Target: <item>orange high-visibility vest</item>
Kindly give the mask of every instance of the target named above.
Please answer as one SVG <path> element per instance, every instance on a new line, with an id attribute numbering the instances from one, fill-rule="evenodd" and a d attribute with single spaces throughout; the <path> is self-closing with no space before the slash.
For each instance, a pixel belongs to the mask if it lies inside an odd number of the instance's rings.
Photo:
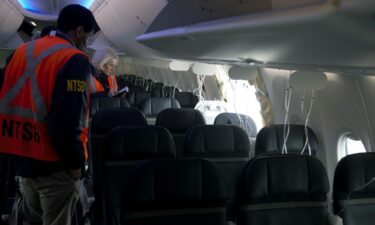
<path id="1" fill-rule="evenodd" d="M 52 102 L 52 98 L 56 80 L 58 73 L 69 60 L 76 54 L 81 54 L 87 57 L 84 53 L 74 47 L 66 40 L 59 37 L 47 36 L 32 42 L 26 43 L 17 48 L 5 70 L 4 81 L 3 86 L 0 92 L 0 124 L 1 128 L 0 139 L 0 152 L 46 161 L 59 161 L 60 158 L 53 146 L 49 137 L 47 126 L 45 119 L 50 109 Z M 85 122 L 84 128 L 80 137 L 85 147 L 85 155 L 87 160 L 87 134 L 88 123 Z M 88 119 L 88 107 L 87 105 L 86 115 Z"/>
<path id="2" fill-rule="evenodd" d="M 91 76 L 89 81 L 90 89 L 90 93 L 93 94 L 100 92 L 104 92 L 105 90 L 102 84 L 93 76 Z M 116 78 L 116 76 L 114 75 L 111 75 L 107 76 L 107 77 L 109 84 L 110 91 L 111 90 L 117 91 L 118 89 Z"/>

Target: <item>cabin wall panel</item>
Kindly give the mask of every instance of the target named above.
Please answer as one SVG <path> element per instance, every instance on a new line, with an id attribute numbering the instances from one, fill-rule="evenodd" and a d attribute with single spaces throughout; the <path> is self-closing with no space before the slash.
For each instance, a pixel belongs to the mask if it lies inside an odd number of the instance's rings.
<path id="1" fill-rule="evenodd" d="M 3 0 L 4 1 L 0 1 L 0 44 L 8 40 L 11 36 L 15 34 L 22 23 L 24 16 L 14 7 L 7 1 Z"/>
<path id="2" fill-rule="evenodd" d="M 358 85 L 362 92 L 363 98 L 364 103 L 367 111 L 367 116 L 370 135 L 369 136 L 372 140 L 371 139 L 371 144 L 369 147 L 365 146 L 368 152 L 369 151 L 374 151 L 375 147 L 374 133 L 375 129 L 375 87 L 375 77 L 373 76 L 357 76 Z"/>

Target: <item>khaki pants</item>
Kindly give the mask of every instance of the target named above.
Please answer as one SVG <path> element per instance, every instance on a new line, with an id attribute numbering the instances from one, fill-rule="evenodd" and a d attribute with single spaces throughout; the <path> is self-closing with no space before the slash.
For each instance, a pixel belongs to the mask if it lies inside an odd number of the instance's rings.
<path id="1" fill-rule="evenodd" d="M 23 198 L 23 210 L 22 217 L 25 225 L 70 225 L 71 223 L 73 212 L 76 204 L 79 198 L 79 181 L 75 181 L 69 177 L 66 171 L 61 171 L 50 175 L 36 178 L 21 178 L 21 183 L 20 187 Z"/>

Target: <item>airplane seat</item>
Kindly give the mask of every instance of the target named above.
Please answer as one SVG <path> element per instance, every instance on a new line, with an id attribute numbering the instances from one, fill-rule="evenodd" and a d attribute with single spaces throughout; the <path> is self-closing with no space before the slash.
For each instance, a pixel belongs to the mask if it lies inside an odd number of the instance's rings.
<path id="1" fill-rule="evenodd" d="M 149 124 L 155 124 L 157 115 L 163 110 L 169 108 L 181 108 L 179 103 L 176 99 L 172 98 L 151 97 L 151 98 L 146 99 L 141 103 L 139 107 L 140 109 L 145 115 Z"/>
<path id="2" fill-rule="evenodd" d="M 99 111 L 94 117 L 91 124 L 90 131 L 92 135 L 100 135 L 105 134 L 113 128 L 117 126 L 124 125 L 142 126 L 147 125 L 146 119 L 142 112 L 137 109 L 131 108 L 113 108 Z"/>
<path id="3" fill-rule="evenodd" d="M 214 124 L 232 124 L 240 127 L 244 129 L 246 132 L 249 138 L 251 155 L 253 155 L 255 150 L 255 144 L 257 133 L 257 127 L 253 119 L 249 116 L 243 114 L 224 112 L 226 113 L 222 113 L 215 117 Z"/>
<path id="4" fill-rule="evenodd" d="M 126 99 L 122 98 L 112 97 L 93 97 L 95 98 L 91 98 L 90 103 L 90 111 L 89 109 L 90 114 L 90 118 L 91 118 L 99 111 L 104 109 L 115 108 L 130 108 L 130 104 L 129 103 Z"/>
<path id="5" fill-rule="evenodd" d="M 156 125 L 164 127 L 168 129 L 172 133 L 176 147 L 176 153 L 177 157 L 181 157 L 183 152 L 184 144 L 185 137 L 188 130 L 193 127 L 197 125 L 206 125 L 205 120 L 201 112 L 197 110 L 185 108 L 186 109 L 170 108 L 162 111 L 157 115 L 156 121 Z"/>
<path id="6" fill-rule="evenodd" d="M 156 82 L 158 83 L 155 83 L 153 89 L 151 91 L 151 97 L 163 97 L 161 98 L 165 97 L 164 95 L 164 90 L 163 92 L 164 86 L 164 84 L 160 82 Z"/>
<path id="7" fill-rule="evenodd" d="M 257 135 L 255 146 L 255 155 L 257 156 L 271 154 L 281 154 L 283 149 L 284 141 L 284 126 L 282 123 L 277 125 L 270 125 L 265 127 L 261 129 Z M 288 154 L 300 154 L 305 144 L 306 138 L 304 125 L 290 124 L 290 132 L 286 144 Z M 312 129 L 308 127 L 308 142 L 311 149 L 311 155 L 316 156 L 316 153 L 319 147 L 317 138 L 315 134 Z M 304 154 L 309 155 L 309 150 L 307 145 Z"/>
<path id="8" fill-rule="evenodd" d="M 226 190 L 228 209 L 228 220 L 233 220 L 234 212 L 235 187 L 239 177 L 247 161 L 249 160 L 250 146 L 249 140 L 246 133 L 242 128 L 232 125 L 199 125 L 190 129 L 186 135 L 183 156 L 186 157 L 190 157 L 207 158 L 214 162 L 221 174 L 223 174 Z"/>
<path id="9" fill-rule="evenodd" d="M 195 108 L 196 104 L 199 102 L 198 97 L 193 94 L 194 93 L 188 92 L 182 92 L 176 91 L 174 96 L 180 103 L 182 108 Z"/>
<path id="10" fill-rule="evenodd" d="M 136 78 L 138 76 L 135 75 L 128 74 L 124 75 L 125 82 L 126 81 L 130 83 L 134 83 L 133 82 Z"/>
<path id="11" fill-rule="evenodd" d="M 151 92 L 153 89 L 155 85 L 155 82 L 151 79 L 147 79 L 145 80 L 144 81 L 144 90 L 148 92 Z"/>
<path id="12" fill-rule="evenodd" d="M 335 171 L 333 185 L 333 199 L 334 213 L 342 218 L 344 225 L 367 225 L 374 224 L 375 216 L 375 153 L 359 153 L 355 154 L 349 155 L 340 160 Z"/>
<path id="13" fill-rule="evenodd" d="M 173 139 L 170 133 L 165 128 L 153 126 L 120 126 L 111 130 L 106 137 L 103 152 L 103 160 L 101 164 L 100 175 L 100 180 L 95 184 L 101 187 L 100 188 L 96 188 L 101 190 L 103 202 L 102 205 L 106 224 L 120 224 L 121 196 L 124 185 L 125 178 L 134 166 L 142 160 L 146 159 L 169 158 L 175 158 L 175 149 Z"/>
<path id="14" fill-rule="evenodd" d="M 101 152 L 103 151 L 103 147 L 106 134 L 113 128 L 122 125 L 144 126 L 148 125 L 145 116 L 139 110 L 131 108 L 113 108 L 100 111 L 96 114 L 93 119 L 90 127 L 89 138 L 89 170 L 89 174 L 93 175 L 94 179 L 97 173 L 98 175 L 99 166 L 102 160 Z"/>
<path id="15" fill-rule="evenodd" d="M 165 86 L 163 90 L 164 97 L 173 97 L 173 93 L 177 90 L 175 87 L 171 86 Z"/>
<path id="16" fill-rule="evenodd" d="M 139 106 L 144 100 L 149 98 L 151 97 L 151 93 L 147 91 L 143 90 L 143 88 L 141 87 L 134 87 L 134 89 L 130 88 L 130 93 L 127 98 L 131 106 L 135 107 L 139 107 Z"/>
<path id="17" fill-rule="evenodd" d="M 243 114 L 231 113 L 226 112 L 218 115 L 215 119 L 214 124 L 232 124 L 241 127 L 245 130 L 249 137 L 251 137 L 255 138 L 257 134 L 257 127 L 253 119 L 249 116 Z"/>
<path id="18" fill-rule="evenodd" d="M 324 167 L 320 161 L 314 157 L 303 155 L 264 155 L 250 160 L 245 167 L 237 186 L 236 195 L 236 216 L 238 225 L 297 225 L 328 225 L 329 217 L 327 203 L 327 194 L 330 188 L 327 174 Z"/>
<path id="19" fill-rule="evenodd" d="M 133 225 L 163 225 L 167 224 L 190 225 L 226 225 L 225 190 L 222 178 L 213 163 L 204 159 L 166 159 L 164 160 L 150 160 L 138 164 L 128 177 L 123 193 L 121 218 L 122 224 Z"/>

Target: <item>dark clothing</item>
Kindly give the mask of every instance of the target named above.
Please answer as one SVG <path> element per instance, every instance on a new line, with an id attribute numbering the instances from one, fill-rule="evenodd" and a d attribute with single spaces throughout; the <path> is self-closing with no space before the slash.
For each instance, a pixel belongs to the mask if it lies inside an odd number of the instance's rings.
<path id="1" fill-rule="evenodd" d="M 1 69 L 0 67 L 0 90 L 1 88 L 3 83 L 4 77 L 4 69 Z"/>
<path id="2" fill-rule="evenodd" d="M 4 79 L 4 77 L 6 66 L 2 69 L 0 69 L 0 91 L 2 86 L 3 85 Z M 13 54 L 13 52 L 11 55 L 7 57 L 6 61 L 6 65 L 8 64 Z"/>
<path id="3" fill-rule="evenodd" d="M 16 164 L 17 174 L 23 177 L 36 177 L 45 176 L 61 170 L 74 169 L 82 168 L 85 162 L 84 147 L 80 139 L 80 137 L 84 121 L 88 99 L 88 91 L 82 92 L 69 92 L 67 86 L 68 80 L 77 80 L 87 82 L 90 72 L 90 62 L 85 56 L 78 54 L 71 58 L 59 72 L 57 76 L 53 93 L 52 102 L 49 113 L 47 115 L 46 120 L 51 140 L 54 147 L 60 157 L 61 161 L 57 162 L 52 162 L 44 161 L 18 156 L 13 156 L 14 160 Z M 68 40 L 65 36 L 60 34 L 56 35 L 62 37 Z"/>
<path id="4" fill-rule="evenodd" d="M 100 82 L 100 83 L 103 87 L 106 95 L 108 95 L 108 94 L 110 90 L 110 85 L 108 79 L 108 77 L 104 72 L 100 71 L 94 70 L 93 74 L 96 80 Z"/>

